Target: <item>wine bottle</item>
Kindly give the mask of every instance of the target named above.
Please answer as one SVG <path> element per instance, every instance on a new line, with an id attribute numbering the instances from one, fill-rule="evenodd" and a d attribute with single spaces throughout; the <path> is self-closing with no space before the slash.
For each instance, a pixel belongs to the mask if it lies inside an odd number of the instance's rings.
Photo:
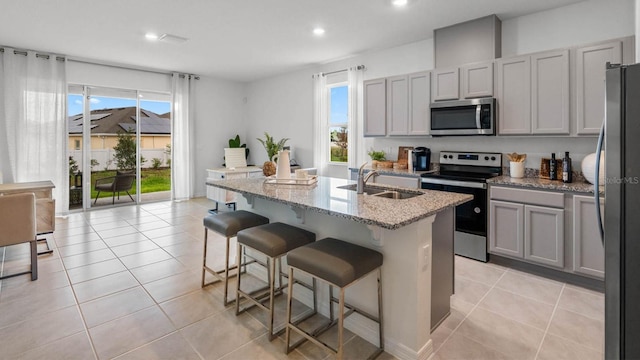
<path id="1" fill-rule="evenodd" d="M 556 178 L 557 169 L 556 168 L 556 164 L 555 153 L 552 153 L 551 156 L 550 164 L 549 169 L 549 176 L 551 180 L 555 180 Z"/>
<path id="2" fill-rule="evenodd" d="M 564 183 L 571 183 L 572 181 L 572 168 L 571 159 L 569 156 L 569 152 L 565 152 L 565 156 L 563 160 L 563 174 L 562 179 Z"/>

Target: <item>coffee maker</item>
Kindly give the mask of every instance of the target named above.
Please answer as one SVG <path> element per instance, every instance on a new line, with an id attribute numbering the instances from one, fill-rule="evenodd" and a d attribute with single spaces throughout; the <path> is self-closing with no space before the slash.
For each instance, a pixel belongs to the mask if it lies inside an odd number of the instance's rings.
<path id="1" fill-rule="evenodd" d="M 429 170 L 431 153 L 430 149 L 425 147 L 415 147 L 412 152 L 413 160 L 412 162 L 414 171 L 425 171 Z"/>

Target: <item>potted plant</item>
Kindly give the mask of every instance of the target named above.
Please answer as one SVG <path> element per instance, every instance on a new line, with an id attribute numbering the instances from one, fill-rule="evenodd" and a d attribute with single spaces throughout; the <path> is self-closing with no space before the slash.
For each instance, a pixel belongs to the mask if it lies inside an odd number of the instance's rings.
<path id="1" fill-rule="evenodd" d="M 273 158 L 278 152 L 284 148 L 285 143 L 290 139 L 284 138 L 277 142 L 275 142 L 273 137 L 266 132 L 265 133 L 265 139 L 256 138 L 264 147 L 267 153 L 268 159 L 270 159 L 263 164 L 263 174 L 266 176 L 270 176 L 276 174 L 276 166 L 274 162 L 273 163 Z"/>
<path id="2" fill-rule="evenodd" d="M 378 162 L 386 160 L 385 153 L 384 151 L 376 151 L 372 149 L 368 152 L 368 154 L 372 160 L 372 168 L 376 168 L 378 166 Z"/>

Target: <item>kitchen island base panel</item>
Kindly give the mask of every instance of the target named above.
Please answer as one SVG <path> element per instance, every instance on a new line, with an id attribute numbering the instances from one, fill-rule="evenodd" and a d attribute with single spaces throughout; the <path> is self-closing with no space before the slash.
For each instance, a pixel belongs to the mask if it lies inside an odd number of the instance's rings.
<path id="1" fill-rule="evenodd" d="M 368 226 L 351 220 L 310 210 L 304 210 L 304 215 L 301 220 L 290 206 L 261 198 L 253 198 L 250 206 L 244 197 L 238 197 L 238 209 L 244 209 L 269 217 L 272 222 L 280 221 L 317 233 L 317 238 L 334 237 L 381 252 L 385 258 L 381 276 L 385 279 L 383 286 L 383 311 L 385 318 L 384 330 L 386 351 L 400 359 L 427 359 L 434 350 L 430 337 L 431 323 L 432 269 L 433 233 L 446 233 L 446 231 L 435 231 L 440 228 L 444 229 L 453 223 L 453 208 L 446 209 L 439 213 L 394 230 L 378 228 L 374 236 Z M 376 301 L 368 296 L 358 295 L 375 293 L 377 288 L 376 277 L 371 274 L 352 286 L 346 296 L 346 301 L 354 304 L 370 313 L 376 313 L 377 309 Z M 359 336 L 373 344 L 378 344 L 377 323 L 357 314 L 345 320 L 345 327 Z M 329 317 L 328 286 L 318 286 L 318 312 Z M 309 306 L 313 305 L 311 296 L 305 297 L 305 291 L 298 300 Z M 453 251 L 449 255 L 453 264 Z M 444 283 L 453 283 L 453 278 Z"/>

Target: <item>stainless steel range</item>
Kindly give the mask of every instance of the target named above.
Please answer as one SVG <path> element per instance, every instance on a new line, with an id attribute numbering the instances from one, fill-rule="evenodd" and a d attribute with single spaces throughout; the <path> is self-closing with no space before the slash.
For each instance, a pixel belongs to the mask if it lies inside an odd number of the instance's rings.
<path id="1" fill-rule="evenodd" d="M 474 196 L 473 200 L 461 205 L 456 208 L 456 227 L 454 241 L 454 250 L 456 254 L 486 262 L 488 258 L 487 251 L 487 185 L 486 180 L 502 174 L 502 153 L 483 153 L 444 151 L 439 156 L 440 166 L 439 172 L 423 174 L 421 180 L 423 189 L 437 190 L 469 194 Z"/>

